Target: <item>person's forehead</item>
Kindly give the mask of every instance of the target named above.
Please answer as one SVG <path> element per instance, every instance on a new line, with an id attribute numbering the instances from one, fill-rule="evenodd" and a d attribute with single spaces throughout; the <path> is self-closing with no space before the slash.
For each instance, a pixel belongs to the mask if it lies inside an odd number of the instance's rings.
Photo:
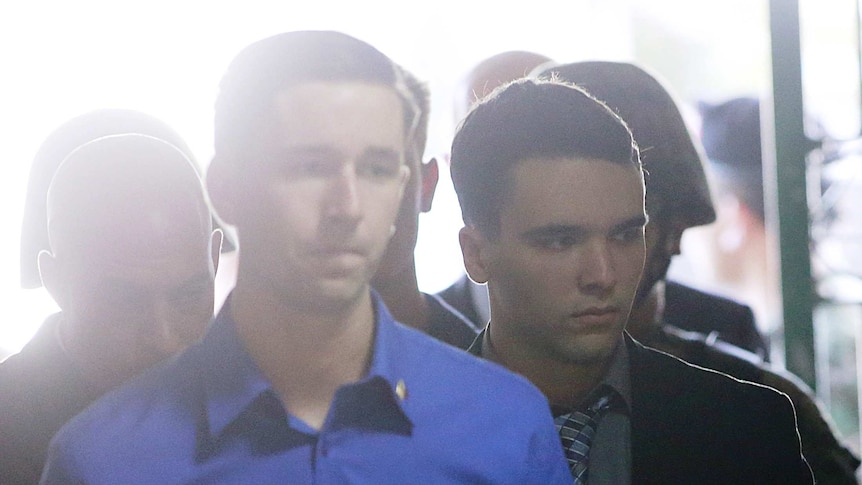
<path id="1" fill-rule="evenodd" d="M 276 96 L 274 118 L 270 128 L 271 140 L 278 146 L 287 147 L 318 146 L 322 147 L 337 146 L 360 151 L 368 147 L 376 147 L 396 150 L 403 154 L 406 130 L 403 113 L 403 102 L 395 90 L 385 85 L 355 82 L 312 82 L 297 85 L 282 91 Z"/>
<path id="2" fill-rule="evenodd" d="M 131 193 L 129 198 L 112 200 L 110 204 L 87 205 L 87 214 L 79 217 L 69 213 L 57 213 L 52 243 L 60 249 L 67 245 L 97 255 L 104 253 L 138 255 L 143 258 L 154 258 L 169 254 L 192 254 L 202 251 L 210 236 L 209 217 L 202 202 L 182 197 L 145 197 L 134 197 Z"/>
<path id="3" fill-rule="evenodd" d="M 605 159 L 563 158 L 537 158 L 524 160 L 513 167 L 511 174 L 511 194 L 505 203 L 510 212 L 525 216 L 536 225 L 558 223 L 601 226 L 618 223 L 644 214 L 644 189 L 640 170 L 632 164 L 613 163 Z"/>
<path id="4" fill-rule="evenodd" d="M 281 108 L 286 106 L 301 107 L 307 109 L 317 108 L 322 109 L 336 103 L 351 103 L 357 109 L 372 106 L 381 99 L 389 98 L 398 105 L 399 110 L 405 108 L 405 100 L 401 92 L 394 86 L 389 84 L 363 81 L 343 80 L 330 81 L 326 80 L 313 80 L 290 84 L 276 91 L 274 98 L 275 108 Z M 362 98 L 374 98 L 373 100 L 367 99 L 361 103 Z"/>
<path id="5" fill-rule="evenodd" d="M 207 243 L 208 239 L 192 232 L 181 234 L 153 234 L 143 237 L 124 237 L 117 234 L 99 241 L 91 239 L 89 244 L 70 247 L 68 251 L 62 255 L 68 257 L 77 268 L 88 278 L 104 280 L 123 281 L 146 287 L 173 287 L 208 275 L 210 253 Z"/>

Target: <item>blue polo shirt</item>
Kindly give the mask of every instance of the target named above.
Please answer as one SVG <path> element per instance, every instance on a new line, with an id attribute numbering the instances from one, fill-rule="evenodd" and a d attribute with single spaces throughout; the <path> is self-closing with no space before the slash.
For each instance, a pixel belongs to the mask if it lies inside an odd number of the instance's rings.
<path id="1" fill-rule="evenodd" d="M 324 424 L 319 432 L 289 413 L 241 343 L 226 304 L 203 340 L 176 358 L 104 397 L 64 427 L 52 442 L 42 483 L 140 484 L 205 483 L 283 483 L 360 484 L 415 483 L 572 484 L 546 399 L 530 382 L 496 365 L 474 357 L 395 322 L 375 294 L 376 324 L 373 357 L 367 377 L 337 389 Z"/>

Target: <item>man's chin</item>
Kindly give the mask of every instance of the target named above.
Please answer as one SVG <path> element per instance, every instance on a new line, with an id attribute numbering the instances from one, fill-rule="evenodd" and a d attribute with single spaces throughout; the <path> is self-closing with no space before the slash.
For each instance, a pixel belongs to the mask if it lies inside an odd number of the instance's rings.
<path id="1" fill-rule="evenodd" d="M 369 295 L 370 287 L 368 280 L 356 278 L 340 278 L 336 279 L 331 279 L 319 280 L 314 287 L 309 289 L 307 297 L 307 302 L 322 311 L 331 311 L 350 307 Z"/>
<path id="2" fill-rule="evenodd" d="M 580 337 L 577 342 L 572 342 L 563 349 L 560 349 L 560 352 L 567 363 L 574 365 L 585 366 L 600 365 L 605 363 L 612 357 L 614 352 L 622 338 L 622 331 L 611 334 L 606 334 L 588 335 Z"/>

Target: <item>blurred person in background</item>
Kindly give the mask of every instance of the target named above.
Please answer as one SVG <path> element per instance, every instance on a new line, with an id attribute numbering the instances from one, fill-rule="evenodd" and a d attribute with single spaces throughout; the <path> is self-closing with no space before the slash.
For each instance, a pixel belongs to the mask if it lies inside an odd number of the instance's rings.
<path id="1" fill-rule="evenodd" d="M 422 161 L 426 143 L 430 110 L 430 95 L 426 85 L 405 69 L 401 69 L 408 89 L 418 110 L 415 131 L 407 142 L 406 161 L 411 170 L 395 226 L 395 232 L 390 240 L 382 260 L 372 281 L 372 285 L 379 293 L 397 321 L 422 331 L 446 343 L 466 350 L 474 340 L 479 331 L 475 324 L 462 315 L 439 296 L 421 292 L 418 287 L 414 254 L 418 234 L 419 214 L 430 211 L 438 179 L 438 161 L 433 158 L 426 163 Z"/>
<path id="2" fill-rule="evenodd" d="M 189 158 L 173 144 L 147 135 L 129 134 L 103 136 L 74 149 L 74 143 L 119 128 L 171 135 L 171 131 L 159 121 L 139 113 L 124 111 L 98 111 L 76 118 L 54 131 L 44 143 L 32 167 L 30 190 L 41 192 L 44 202 L 31 192 L 22 251 L 34 258 L 22 258 L 22 284 L 35 286 L 33 270 L 38 267 L 40 280 L 62 311 L 48 317 L 22 351 L 0 363 L 0 470 L 4 483 L 35 483 L 39 479 L 50 440 L 63 424 L 103 394 L 156 363 L 179 352 L 203 334 L 212 315 L 214 277 L 222 233 L 212 230 L 212 217 L 203 192 L 202 181 Z M 32 219 L 41 220 L 44 230 Z"/>
<path id="3" fill-rule="evenodd" d="M 760 104 L 758 99 L 753 97 L 739 97 L 716 103 L 702 102 L 698 104 L 701 137 L 709 163 L 709 168 L 714 182 L 717 219 L 711 226 L 692 231 L 685 237 L 684 244 L 692 253 L 692 265 L 698 270 L 691 276 L 693 283 L 709 288 L 714 288 L 752 306 L 760 328 L 770 331 L 777 331 L 781 321 L 781 308 L 777 273 L 768 256 L 768 232 L 765 224 Z"/>

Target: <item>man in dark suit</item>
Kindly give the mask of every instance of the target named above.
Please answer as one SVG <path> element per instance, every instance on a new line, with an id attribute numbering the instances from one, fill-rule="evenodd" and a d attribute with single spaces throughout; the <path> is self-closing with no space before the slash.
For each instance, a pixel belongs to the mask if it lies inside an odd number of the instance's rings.
<path id="1" fill-rule="evenodd" d="M 452 176 L 466 225 L 459 234 L 466 269 L 474 282 L 487 283 L 492 320 L 470 350 L 527 377 L 543 391 L 549 400 L 576 483 L 616 483 L 812 483 L 811 472 L 801 455 L 793 409 L 787 397 L 773 390 L 696 367 L 638 344 L 624 333 L 644 265 L 645 188 L 638 149 L 627 126 L 612 110 L 576 86 L 556 81 L 521 80 L 496 91 L 470 111 L 456 135 L 452 149 Z"/>
<path id="2" fill-rule="evenodd" d="M 646 230 L 647 270 L 642 278 L 626 330 L 639 342 L 671 354 L 693 364 L 722 372 L 737 378 L 770 386 L 788 395 L 794 405 L 804 455 L 819 483 L 840 484 L 856 484 L 855 473 L 860 461 L 841 441 L 829 416 L 818 404 L 812 390 L 797 377 L 764 362 L 765 352 L 756 355 L 724 343 L 758 342 L 757 350 L 765 351 L 762 340 L 754 327 L 752 309 L 732 300 L 705 293 L 665 279 L 670 259 L 678 252 L 680 235 L 688 228 L 714 218 L 713 206 L 706 183 L 700 145 L 690 134 L 668 88 L 653 74 L 634 64 L 622 62 L 588 61 L 550 67 L 545 74 L 578 84 L 603 101 L 625 120 L 639 146 L 650 147 L 641 157 L 648 173 L 646 207 L 650 220 Z"/>

